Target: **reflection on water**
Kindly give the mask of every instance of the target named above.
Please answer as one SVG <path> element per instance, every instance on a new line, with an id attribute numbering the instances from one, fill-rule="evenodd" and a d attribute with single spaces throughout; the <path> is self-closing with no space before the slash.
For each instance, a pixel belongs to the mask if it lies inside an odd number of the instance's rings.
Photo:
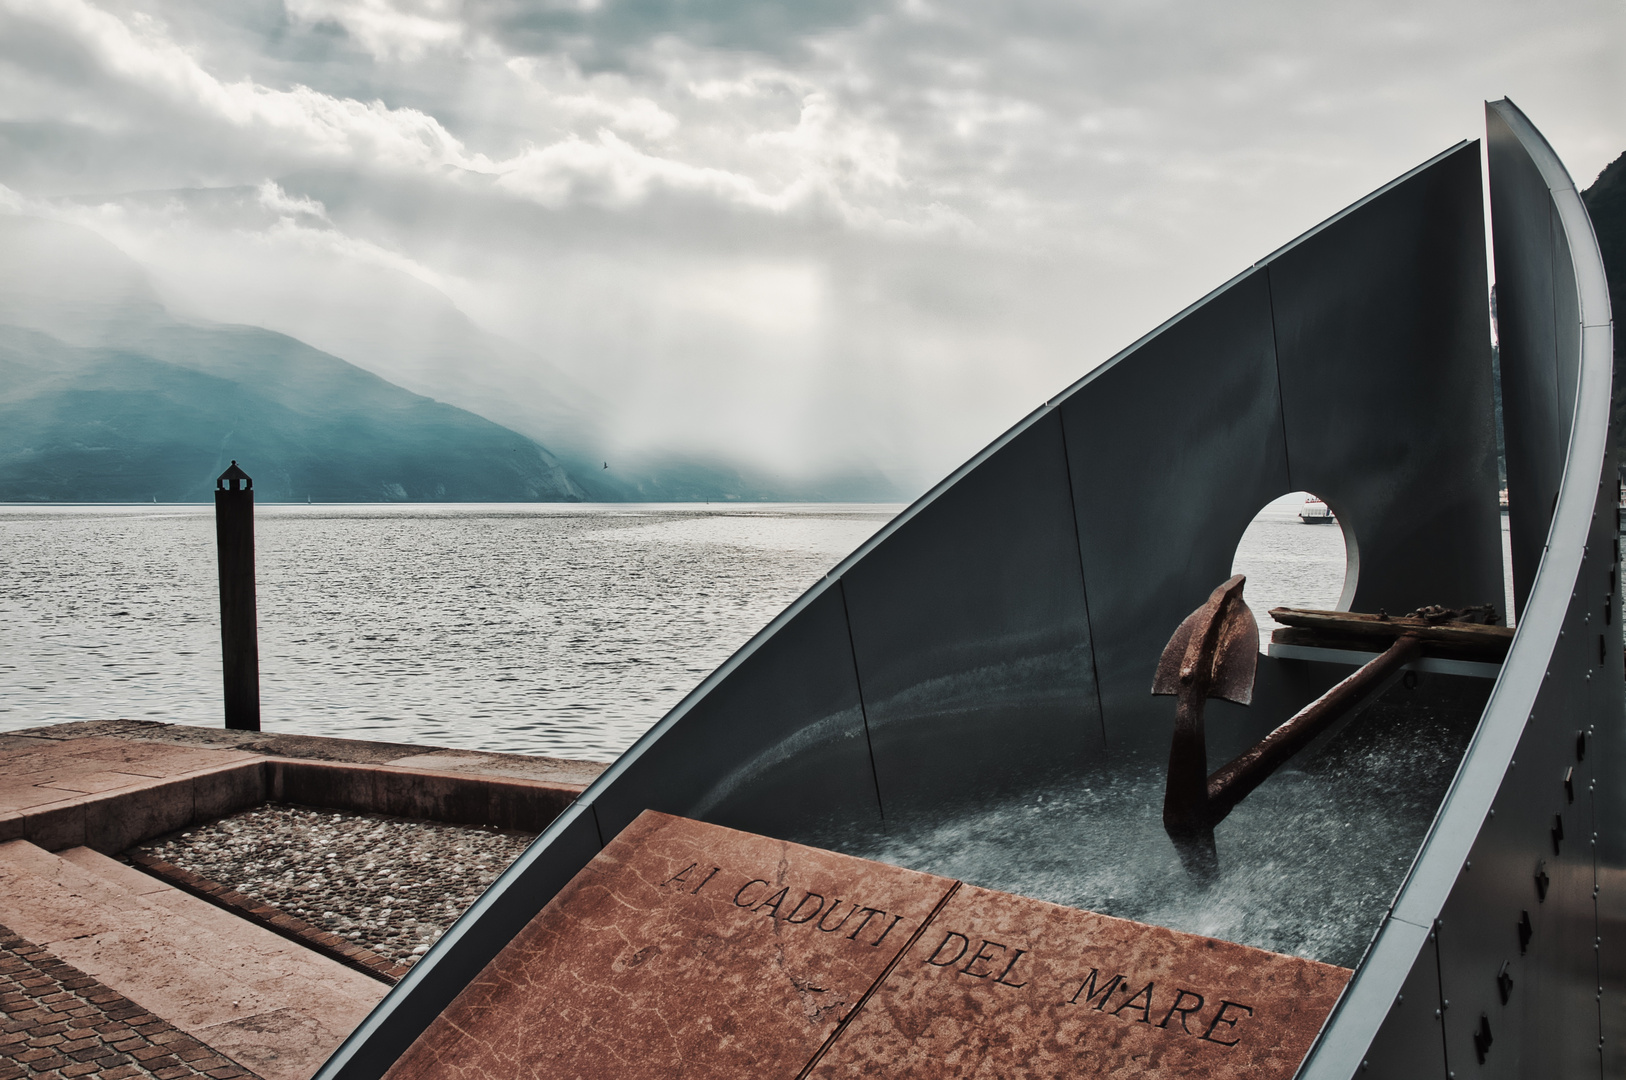
<path id="1" fill-rule="evenodd" d="M 882 831 L 829 821 L 790 839 L 1053 902 L 1345 966 L 1355 965 L 1405 875 L 1460 760 L 1490 689 L 1490 681 L 1424 676 L 1413 690 L 1398 684 L 1315 757 L 1281 770 L 1243 801 L 1216 830 L 1221 876 L 1205 889 L 1188 879 L 1161 825 L 1163 762 L 1115 759 L 1096 771 L 987 804 L 888 822 Z"/>

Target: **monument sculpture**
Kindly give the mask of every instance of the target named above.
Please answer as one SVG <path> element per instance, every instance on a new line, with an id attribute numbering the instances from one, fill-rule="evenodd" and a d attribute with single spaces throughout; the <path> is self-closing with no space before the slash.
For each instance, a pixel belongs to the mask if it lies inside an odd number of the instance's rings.
<path id="1" fill-rule="evenodd" d="M 1433 613 L 1499 600 L 1504 583 L 1480 144 L 1466 141 L 1430 159 L 1266 257 L 1037 408 L 854 552 L 685 698 L 560 816 L 389 995 L 317 1075 L 325 1080 L 454 1076 L 920 1076 L 1598 1077 L 1626 1075 L 1626 771 L 1609 302 L 1587 212 L 1553 150 L 1511 101 L 1485 112 L 1515 611 L 1496 652 L 1464 658 L 1417 648 Z M 1373 900 L 1339 909 L 1354 947 L 1268 947 L 1023 894 L 1014 884 L 936 871 L 858 837 L 925 836 L 934 823 L 982 820 L 1017 854 L 1035 842 L 1022 817 L 1074 792 L 1077 850 L 1047 852 L 1061 869 L 1090 862 L 1096 881 L 1172 855 L 1161 806 L 1177 707 L 1149 691 L 1170 636 L 1229 575 L 1236 542 L 1260 505 L 1297 489 L 1323 498 L 1346 538 L 1345 623 L 1411 612 L 1417 627 L 1373 648 L 1279 636 L 1251 664 L 1251 705 L 1206 696 L 1203 751 L 1183 764 L 1193 781 L 1256 744 L 1371 658 L 1396 646 L 1378 702 L 1326 731 L 1225 816 L 1196 819 L 1224 869 L 1231 850 L 1279 851 L 1261 874 L 1294 875 L 1292 833 L 1330 825 L 1368 839 L 1389 811 L 1380 798 L 1326 821 L 1252 809 L 1276 784 L 1311 793 L 1357 782 L 1299 764 L 1347 744 L 1448 747 L 1443 780 L 1399 850 L 1372 861 Z M 1185 883 L 1178 865 L 1155 883 L 1201 915 L 1208 885 Z M 1361 841 L 1333 850 L 1326 865 L 1368 857 L 1382 845 Z M 1139 847 L 1101 848 L 1128 834 Z"/>

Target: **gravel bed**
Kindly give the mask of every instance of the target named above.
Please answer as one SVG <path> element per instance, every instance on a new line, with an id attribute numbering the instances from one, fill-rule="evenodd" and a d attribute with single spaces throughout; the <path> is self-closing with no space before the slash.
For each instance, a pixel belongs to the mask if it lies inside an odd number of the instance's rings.
<path id="1" fill-rule="evenodd" d="M 527 834 L 276 804 L 270 804 L 135 848 L 272 905 L 401 964 L 412 964 L 535 838 Z"/>

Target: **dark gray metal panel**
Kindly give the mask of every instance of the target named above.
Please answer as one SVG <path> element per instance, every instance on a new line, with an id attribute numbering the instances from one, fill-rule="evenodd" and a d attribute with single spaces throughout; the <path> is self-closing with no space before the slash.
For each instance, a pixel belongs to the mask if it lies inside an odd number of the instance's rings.
<path id="1" fill-rule="evenodd" d="M 612 825 L 658 788 L 660 798 L 688 799 L 755 829 L 775 811 L 752 794 L 772 787 L 776 759 L 790 744 L 780 729 L 718 767 L 715 782 L 652 775 L 672 739 L 671 763 L 698 769 L 708 747 L 726 746 L 729 727 L 773 696 L 750 682 L 839 668 L 833 597 L 843 594 L 884 799 L 927 808 L 1078 761 L 1101 746 L 1078 529 L 1101 521 L 1075 512 L 1061 421 L 1054 410 L 1040 410 L 960 470 L 841 565 L 833 580 L 815 587 L 705 682 L 589 788 L 420 963 L 318 1075 L 325 1078 L 378 1076 L 428 1020 L 597 849 L 601 836 L 593 810 L 602 799 Z M 1592 640 L 1566 624 L 1566 598 L 1579 583 L 1586 521 L 1604 453 L 1609 385 L 1608 330 L 1583 332 L 1575 422 L 1549 550 L 1484 721 L 1406 885 L 1304 1069 L 1306 1077 L 1348 1077 L 1363 1054 L 1413 1053 L 1430 1075 L 1434 1058 L 1412 1019 L 1393 1013 L 1394 996 L 1417 968 L 1424 935 L 1453 892 L 1539 692 L 1558 712 L 1601 707 L 1584 690 L 1586 675 L 1611 680 L 1608 701 L 1620 700 L 1618 665 L 1583 674 L 1554 652 L 1563 632 L 1574 649 Z M 1383 260 L 1345 225 L 1367 220 L 1378 233 L 1408 218 L 1426 234 L 1461 228 L 1460 150 L 1405 177 L 1270 260 L 1274 285 L 1301 260 L 1305 272 L 1340 274 L 1339 267 L 1310 257 L 1344 245 L 1353 267 L 1338 287 L 1394 297 Z M 1462 263 L 1434 239 L 1411 250 L 1447 279 L 1444 287 L 1417 280 L 1419 306 L 1437 305 L 1444 329 L 1407 322 L 1363 332 L 1341 301 L 1293 280 L 1288 315 L 1303 371 L 1321 363 L 1310 346 L 1343 347 L 1327 327 L 1343 325 L 1373 347 L 1424 341 L 1447 356 L 1412 356 L 1419 363 L 1456 364 L 1472 345 L 1460 332 Z M 1372 528 L 1390 545 L 1412 505 L 1357 486 L 1352 518 L 1361 541 Z M 1114 575 L 1137 570 L 1136 551 L 1103 551 L 1110 558 L 1089 569 L 1090 588 L 1135 590 Z M 853 720 L 838 686 L 810 721 L 851 733 Z M 1337 403 L 1366 409 L 1380 434 L 1398 422 L 1384 400 L 1366 393 Z M 1558 994 L 1570 1003 L 1581 949 L 1573 941 L 1560 947 Z M 1472 423 L 1482 395 L 1471 386 L 1468 404 L 1444 403 L 1446 421 L 1469 420 L 1468 444 L 1483 441 Z M 1595 244 L 1577 288 L 1584 299 L 1601 291 Z M 845 760 L 847 790 L 855 784 L 853 756 L 820 756 L 829 741 L 815 735 L 809 760 Z M 1069 391 L 1069 408 L 1124 365 L 1120 362 Z M 1571 189 L 1558 205 L 1562 223 L 1586 222 Z M 1466 570 L 1444 580 L 1477 582 L 1483 568 L 1470 540 Z M 1352 456 L 1351 470 L 1406 468 L 1408 463 Z M 819 657 L 797 667 L 793 636 L 803 632 Z M 1473 465 L 1473 454 L 1423 447 L 1452 467 Z M 1297 472 L 1297 436 L 1289 423 L 1291 483 L 1312 483 Z M 1564 698 L 1548 698 L 1544 672 L 1553 660 Z M 1533 426 L 1558 430 L 1555 381 L 1554 398 Z M 1337 479 L 1309 438 L 1305 460 Z M 1474 481 L 1449 472 L 1442 477 L 1452 494 Z M 786 654 L 777 662 L 768 654 L 778 634 L 786 634 Z M 1388 588 L 1405 575 L 1384 569 L 1373 585 Z M 1353 308 L 1381 320 L 1385 309 L 1374 301 Z M 1234 508 L 1244 525 L 1263 498 Z M 1553 941 L 1585 922 L 1565 916 Z M 714 694 L 717 711 L 687 727 Z M 1170 336 L 1176 322 L 1125 356 Z M 1399 373 L 1434 391 L 1416 370 Z M 1370 359 L 1345 351 L 1342 364 Z M 1470 950 L 1460 976 L 1472 977 Z M 1582 878 L 1565 872 L 1566 890 Z M 1386 201 L 1397 190 L 1412 200 Z"/>
<path id="2" fill-rule="evenodd" d="M 1570 245 L 1556 207 L 1549 198 L 1552 223 L 1550 234 L 1552 246 L 1555 375 L 1558 417 L 1565 432 L 1573 421 L 1579 378 L 1581 325 L 1580 303 Z M 1567 453 L 1568 446 L 1565 440 L 1560 443 Z"/>
<path id="3" fill-rule="evenodd" d="M 1609 530 L 1615 461 L 1608 429 L 1612 369 L 1609 326 L 1587 321 L 1602 310 L 1603 268 L 1578 196 L 1545 140 L 1509 102 L 1488 106 L 1493 129 L 1492 190 L 1501 192 L 1496 228 L 1564 226 L 1570 273 L 1546 277 L 1571 289 L 1583 321 L 1571 330 L 1555 326 L 1553 300 L 1522 286 L 1498 295 L 1506 348 L 1519 349 L 1506 328 L 1516 325 L 1533 353 L 1512 358 L 1532 397 L 1504 403 L 1510 453 L 1525 453 L 1526 476 L 1534 474 L 1546 437 L 1556 432 L 1564 450 L 1545 534 L 1537 540 L 1515 638 L 1477 732 L 1369 959 L 1358 968 L 1345 998 L 1361 1007 L 1340 1007 L 1300 1072 L 1308 1080 L 1352 1077 L 1350 1049 L 1363 1042 L 1385 1050 L 1372 1005 L 1404 977 L 1385 941 L 1395 925 L 1427 925 L 1443 915 L 1439 960 L 1448 1021 L 1448 1068 L 1459 1075 L 1598 1077 L 1598 997 L 1618 992 L 1610 981 L 1600 982 L 1590 877 L 1608 873 L 1592 856 L 1588 770 L 1598 769 L 1599 790 L 1621 786 L 1617 757 L 1576 759 L 1576 730 L 1622 726 L 1623 683 L 1618 640 L 1595 635 L 1595 622 L 1602 616 L 1603 582 L 1616 555 Z M 1501 1032 L 1481 1068 L 1471 1039 L 1505 951 L 1505 925 L 1529 909 L 1535 931 Z M 1576 373 L 1573 414 L 1562 417 L 1557 390 L 1560 367 Z M 1538 267 L 1565 248 L 1540 235 L 1524 254 Z M 1535 865 L 1545 853 L 1548 894 L 1532 908 L 1514 907 L 1534 896 Z M 1551 351 L 1535 356 L 1543 339 L 1574 354 L 1561 365 Z M 1564 839 L 1555 851 L 1552 830 L 1557 813 L 1565 814 Z M 1575 802 L 1563 786 L 1564 772 L 1574 766 Z M 1529 541 L 1534 514 L 1526 497 L 1523 529 Z M 1498 269 L 1506 262 L 1508 245 L 1498 238 Z M 1497 148 L 1498 123 L 1507 136 Z"/>
<path id="4" fill-rule="evenodd" d="M 878 823 L 879 807 L 840 583 L 826 589 L 739 664 L 735 672 L 681 715 L 654 745 L 628 765 L 616 784 L 604 791 L 594 804 L 607 840 L 647 808 L 772 835 L 804 830 L 822 818 L 837 817 L 844 821 Z"/>
<path id="5" fill-rule="evenodd" d="M 1444 907 L 1439 947 L 1443 996 L 1453 1003 L 1445 1018 L 1450 1060 L 1477 1063 L 1476 1037 L 1483 1016 L 1493 1036 L 1481 1074 L 1488 1076 L 1591 1076 L 1597 1072 L 1597 1027 L 1592 939 L 1592 759 L 1577 761 L 1574 717 L 1584 714 L 1584 705 L 1564 691 L 1584 684 L 1585 676 L 1557 669 L 1524 731 L 1512 764 L 1497 794 L 1494 806 Z M 1506 1003 L 1497 979 L 1504 970 L 1512 982 Z M 1527 915 L 1532 932 L 1528 942 L 1521 942 L 1520 923 Z M 1565 837 L 1555 844 L 1553 827 L 1561 818 Z M 1547 878 L 1545 892 L 1536 881 L 1538 871 Z M 1571 646 L 1571 662 L 1582 651 Z"/>
<path id="6" fill-rule="evenodd" d="M 1322 496 L 1358 541 L 1359 574 L 1353 610 L 1404 612 L 1425 604 L 1502 603 L 1502 565 L 1479 152 L 1477 142 L 1448 153 L 1273 256 L 1268 264 L 1291 483 Z"/>
<path id="7" fill-rule="evenodd" d="M 1497 324 L 1504 418 L 1504 435 L 1516 612 L 1522 613 L 1540 561 L 1561 476 L 1570 415 L 1559 408 L 1553 313 L 1552 208 L 1545 179 L 1507 120 L 1496 108 L 1487 108 L 1487 145 L 1497 300 Z"/>
<path id="8" fill-rule="evenodd" d="M 1261 506 L 1290 488 L 1278 400 L 1269 296 L 1263 274 L 1249 270 L 1069 391 L 1060 405 L 1090 607 L 1090 617 L 1108 743 L 1115 748 L 1140 746 L 1166 754 L 1173 711 L 1171 700 L 1149 695 L 1157 660 L 1174 629 L 1230 572 L 1238 540 Z M 1252 710 L 1213 708 L 1210 738 L 1216 758 L 1226 750 L 1227 739 L 1247 746 L 1256 737 L 1250 719 L 1273 725 L 1284 718 L 1262 701 Z M 1275 683 L 1275 664 L 1261 660 L 1261 691 Z M 1303 687 L 1304 701 L 1326 686 Z"/>
<path id="9" fill-rule="evenodd" d="M 602 849 L 591 807 L 577 802 L 556 820 L 437 941 L 346 1040 L 315 1075 L 322 1080 L 377 1080 L 442 1010 L 572 877 Z"/>
<path id="10" fill-rule="evenodd" d="M 1594 699 L 1587 711 L 1600 719 L 1593 744 L 1595 778 L 1603 778 L 1594 791 L 1594 830 L 1599 836 L 1595 855 L 1596 915 L 1599 944 L 1599 1005 L 1604 1077 L 1626 1077 L 1626 721 L 1606 722 L 1609 717 L 1626 718 L 1626 687 L 1600 675 L 1591 682 Z M 1610 469 L 1618 467 L 1620 431 L 1613 431 L 1602 488 L 1601 510 L 1593 524 L 1588 553 L 1596 553 L 1596 563 L 1589 559 L 1590 572 L 1584 573 L 1577 592 L 1587 600 L 1591 618 L 1587 637 L 1597 634 L 1603 665 L 1622 659 L 1620 564 L 1621 545 L 1617 511 L 1608 505 L 1616 484 Z"/>
<path id="11" fill-rule="evenodd" d="M 1391 1001 L 1375 1041 L 1356 1059 L 1348 1062 L 1351 1073 L 1357 1073 L 1364 1080 L 1446 1080 L 1448 1073 L 1442 1030 L 1440 985 L 1438 978 L 1435 935 L 1429 932 L 1399 991 Z"/>
<path id="12" fill-rule="evenodd" d="M 842 581 L 883 806 L 887 814 L 989 793 L 1007 783 L 1032 780 L 1048 770 L 1074 768 L 1100 752 L 1102 746 L 1088 619 L 1059 417 L 1051 413 L 1040 416 L 924 507 L 844 573 Z"/>

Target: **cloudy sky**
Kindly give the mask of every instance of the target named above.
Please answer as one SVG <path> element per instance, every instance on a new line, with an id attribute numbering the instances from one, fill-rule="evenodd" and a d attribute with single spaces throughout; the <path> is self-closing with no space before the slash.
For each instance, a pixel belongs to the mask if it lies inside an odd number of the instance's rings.
<path id="1" fill-rule="evenodd" d="M 792 471 L 874 466 L 919 489 L 1095 363 L 1262 255 L 1403 170 L 1482 129 L 1482 100 L 1509 95 L 1541 126 L 1583 186 L 1626 146 L 1626 6 L 1615 0 L 1449 0 L 1359 4 L 934 0 L 688 0 L 493 0 L 0 0 L 0 208 L 89 226 L 147 268 L 168 305 L 189 317 L 254 323 L 293 334 L 402 383 L 482 409 L 543 439 L 569 408 L 587 409 L 606 454 L 682 450 Z"/>

